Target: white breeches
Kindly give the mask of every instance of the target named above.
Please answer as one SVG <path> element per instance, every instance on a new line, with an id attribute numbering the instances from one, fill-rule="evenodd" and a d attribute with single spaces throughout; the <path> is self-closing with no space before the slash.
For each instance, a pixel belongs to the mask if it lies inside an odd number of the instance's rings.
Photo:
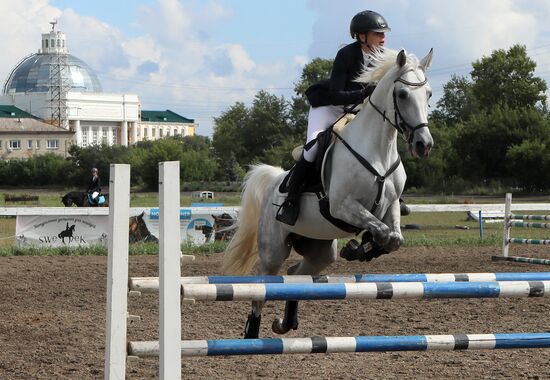
<path id="1" fill-rule="evenodd" d="M 344 110 L 343 106 L 327 105 L 329 106 L 310 107 L 308 118 L 308 124 L 306 144 L 317 137 L 320 132 L 324 131 L 328 128 L 340 117 L 344 114 Z M 304 158 L 309 162 L 314 162 L 318 149 L 317 142 L 308 150 L 303 152 Z"/>
<path id="2" fill-rule="evenodd" d="M 93 192 L 92 195 L 92 199 L 94 199 L 94 200 L 98 197 L 99 193 L 100 192 L 95 191 L 97 192 Z"/>

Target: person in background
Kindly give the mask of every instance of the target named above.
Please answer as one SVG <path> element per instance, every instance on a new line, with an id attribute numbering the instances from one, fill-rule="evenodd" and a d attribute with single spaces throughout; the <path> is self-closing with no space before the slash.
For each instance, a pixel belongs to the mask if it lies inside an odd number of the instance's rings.
<path id="1" fill-rule="evenodd" d="M 101 192 L 101 183 L 97 168 L 92 168 L 91 172 L 92 176 L 92 177 L 88 186 L 87 193 L 90 194 L 92 200 L 96 205 L 97 203 L 97 198 Z"/>

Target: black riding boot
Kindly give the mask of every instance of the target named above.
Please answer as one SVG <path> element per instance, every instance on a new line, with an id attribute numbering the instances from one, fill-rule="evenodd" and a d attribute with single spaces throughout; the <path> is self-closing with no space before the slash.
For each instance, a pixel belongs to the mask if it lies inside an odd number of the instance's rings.
<path id="1" fill-rule="evenodd" d="M 289 180 L 288 189 L 288 194 L 286 199 L 281 206 L 276 216 L 276 219 L 281 222 L 290 225 L 294 225 L 296 222 L 299 214 L 300 204 L 299 204 L 301 192 L 304 186 L 307 175 L 313 164 L 309 162 L 302 156 L 296 164 L 292 174 Z"/>

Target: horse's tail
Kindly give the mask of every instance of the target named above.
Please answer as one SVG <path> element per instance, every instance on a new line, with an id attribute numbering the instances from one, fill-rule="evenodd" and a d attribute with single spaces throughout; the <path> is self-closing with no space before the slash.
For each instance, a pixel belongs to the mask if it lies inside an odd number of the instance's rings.
<path id="1" fill-rule="evenodd" d="M 267 196 L 267 191 L 275 178 L 284 171 L 280 168 L 262 164 L 253 166 L 251 170 L 246 174 L 242 194 L 241 207 L 237 224 L 237 229 L 233 237 L 226 248 L 222 268 L 223 274 L 242 275 L 249 274 L 256 263 L 258 250 L 257 243 L 257 233 L 261 207 L 263 199 Z"/>

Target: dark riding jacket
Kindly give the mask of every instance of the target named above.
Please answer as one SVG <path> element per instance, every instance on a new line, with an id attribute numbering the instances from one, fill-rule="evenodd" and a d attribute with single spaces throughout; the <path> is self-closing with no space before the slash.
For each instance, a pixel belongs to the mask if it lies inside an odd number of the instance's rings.
<path id="1" fill-rule="evenodd" d="M 101 193 L 101 189 L 100 178 L 99 176 L 92 176 L 92 180 L 91 178 L 87 191 L 89 193 L 91 193 L 96 192 Z"/>
<path id="2" fill-rule="evenodd" d="M 360 103 L 373 92 L 375 85 L 364 86 L 363 84 L 354 81 L 359 75 L 363 69 L 364 61 L 362 49 L 359 41 L 349 44 L 339 50 L 334 60 L 330 79 L 319 82 L 309 87 L 306 91 L 306 95 L 312 107 L 330 105 L 347 105 Z"/>

